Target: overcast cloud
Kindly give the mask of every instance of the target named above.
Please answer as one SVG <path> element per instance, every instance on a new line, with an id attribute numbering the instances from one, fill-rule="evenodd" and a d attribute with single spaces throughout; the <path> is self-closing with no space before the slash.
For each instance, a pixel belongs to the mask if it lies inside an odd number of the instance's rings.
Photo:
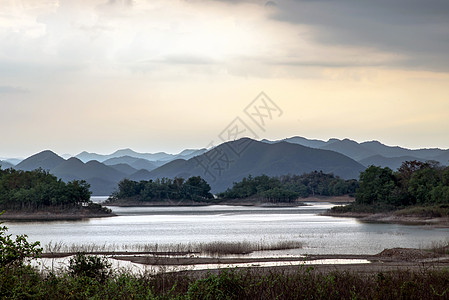
<path id="1" fill-rule="evenodd" d="M 443 0 L 133 0 L 0 0 L 0 106 L 2 110 L 0 149 L 11 156 L 49 148 L 63 152 L 73 152 L 85 150 L 111 152 L 121 147 L 130 147 L 140 151 L 181 150 L 185 147 L 203 147 L 262 90 L 279 101 L 285 112 L 284 118 L 269 138 L 284 138 L 290 135 L 301 135 L 313 138 L 346 137 L 362 140 L 377 139 L 407 146 L 448 147 L 449 109 L 449 1 Z M 181 138 L 195 143 L 186 145 L 178 143 Z"/>

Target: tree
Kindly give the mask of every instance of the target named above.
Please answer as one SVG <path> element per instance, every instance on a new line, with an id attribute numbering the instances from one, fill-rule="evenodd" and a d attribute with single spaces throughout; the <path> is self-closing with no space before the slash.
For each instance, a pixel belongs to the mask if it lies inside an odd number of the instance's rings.
<path id="1" fill-rule="evenodd" d="M 370 205 L 377 204 L 393 204 L 393 192 L 396 186 L 395 179 L 393 172 L 390 168 L 386 167 L 385 168 L 374 166 L 369 166 L 365 171 L 361 172 L 360 177 L 359 184 L 360 186 L 356 193 L 356 202 L 359 204 L 366 204 Z"/>

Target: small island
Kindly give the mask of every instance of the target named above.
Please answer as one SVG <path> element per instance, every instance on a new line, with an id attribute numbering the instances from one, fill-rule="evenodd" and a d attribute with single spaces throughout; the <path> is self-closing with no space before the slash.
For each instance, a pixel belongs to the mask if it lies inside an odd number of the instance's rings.
<path id="1" fill-rule="evenodd" d="M 357 217 L 362 220 L 370 222 L 378 222 L 412 224 L 424 224 L 445 227 L 449 227 L 449 167 L 444 167 L 433 161 L 424 162 L 416 161 L 405 161 L 396 172 L 387 167 L 370 166 L 360 175 L 359 186 L 355 195 L 355 202 L 345 206 L 338 206 L 331 209 L 326 215 L 337 216 Z"/>
<path id="2" fill-rule="evenodd" d="M 104 217 L 113 216 L 111 210 L 94 203 L 90 200 L 91 194 L 88 183 L 82 180 L 76 180 L 66 183 L 48 172 L 41 169 L 37 169 L 32 171 L 22 171 L 11 169 L 0 170 L 0 210 L 5 212 L 0 215 L 0 219 L 7 220 L 73 220 L 94 217 Z"/>

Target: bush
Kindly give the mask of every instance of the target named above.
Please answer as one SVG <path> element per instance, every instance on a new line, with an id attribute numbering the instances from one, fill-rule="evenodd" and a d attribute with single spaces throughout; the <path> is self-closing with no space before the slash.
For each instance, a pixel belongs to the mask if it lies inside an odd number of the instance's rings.
<path id="1" fill-rule="evenodd" d="M 74 258 L 70 258 L 69 263 L 68 269 L 69 273 L 72 277 L 87 277 L 96 279 L 102 282 L 106 280 L 111 274 L 110 264 L 105 257 L 93 256 L 89 256 L 84 253 L 77 253 Z"/>
<path id="2" fill-rule="evenodd" d="M 27 241 L 27 235 L 18 235 L 14 241 L 11 237 L 11 234 L 7 235 L 6 233 L 8 229 L 6 226 L 0 226 L 0 269 L 11 267 L 20 266 L 24 263 L 26 259 L 38 257 L 42 253 L 42 248 L 40 248 L 40 242 L 31 243 Z M 5 212 L 1 212 L 0 215 L 4 213 Z"/>

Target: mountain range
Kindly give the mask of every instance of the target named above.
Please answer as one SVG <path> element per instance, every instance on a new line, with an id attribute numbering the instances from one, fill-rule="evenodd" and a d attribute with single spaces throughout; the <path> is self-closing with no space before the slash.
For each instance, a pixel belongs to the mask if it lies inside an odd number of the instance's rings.
<path id="1" fill-rule="evenodd" d="M 308 139 L 301 137 L 293 137 L 275 141 L 263 140 L 263 142 L 270 143 L 287 142 L 301 145 L 317 149 L 322 149 L 334 151 L 345 155 L 357 161 L 366 167 L 373 165 L 385 167 L 389 167 L 395 171 L 404 161 L 411 160 L 425 161 L 433 160 L 445 165 L 449 165 L 449 150 L 445 150 L 437 148 L 413 150 L 396 146 L 388 146 L 376 141 L 370 141 L 359 143 L 349 139 L 330 139 L 327 141 L 312 139 Z"/>
<path id="2" fill-rule="evenodd" d="M 84 151 L 75 156 L 77 158 L 84 162 L 87 162 L 91 160 L 95 160 L 101 162 L 122 157 L 129 157 L 142 159 L 146 160 L 151 161 L 156 165 L 161 165 L 169 161 L 177 159 L 189 159 L 195 156 L 202 154 L 208 150 L 204 148 L 202 149 L 187 149 L 177 154 L 169 154 L 164 152 L 152 153 L 139 153 L 134 151 L 130 149 L 122 149 L 108 155 L 103 155 Z"/>
<path id="3" fill-rule="evenodd" d="M 83 179 L 90 183 L 93 195 L 108 195 L 116 188 L 119 181 L 125 178 L 138 181 L 167 177 L 180 177 L 201 176 L 209 182 L 213 192 L 220 192 L 231 186 L 233 182 L 239 181 L 250 174 L 254 176 L 265 174 L 271 176 L 287 174 L 300 174 L 317 170 L 334 174 L 346 179 L 358 178 L 360 172 L 370 165 L 387 166 L 395 170 L 406 160 L 435 160 L 446 166 L 449 160 L 449 151 L 435 148 L 413 150 L 400 147 L 391 147 L 376 141 L 359 143 L 349 139 L 330 139 L 326 141 L 301 137 L 293 137 L 275 141 L 264 140 L 258 141 L 246 138 L 221 144 L 211 149 L 187 149 L 177 154 L 157 153 L 139 153 L 129 149 L 122 149 L 108 155 L 84 152 L 69 158 L 64 158 L 49 150 L 43 151 L 14 164 L 10 159 L 3 159 L 0 163 L 3 169 L 11 167 L 21 170 L 30 170 L 41 168 L 50 172 L 65 181 Z"/>

